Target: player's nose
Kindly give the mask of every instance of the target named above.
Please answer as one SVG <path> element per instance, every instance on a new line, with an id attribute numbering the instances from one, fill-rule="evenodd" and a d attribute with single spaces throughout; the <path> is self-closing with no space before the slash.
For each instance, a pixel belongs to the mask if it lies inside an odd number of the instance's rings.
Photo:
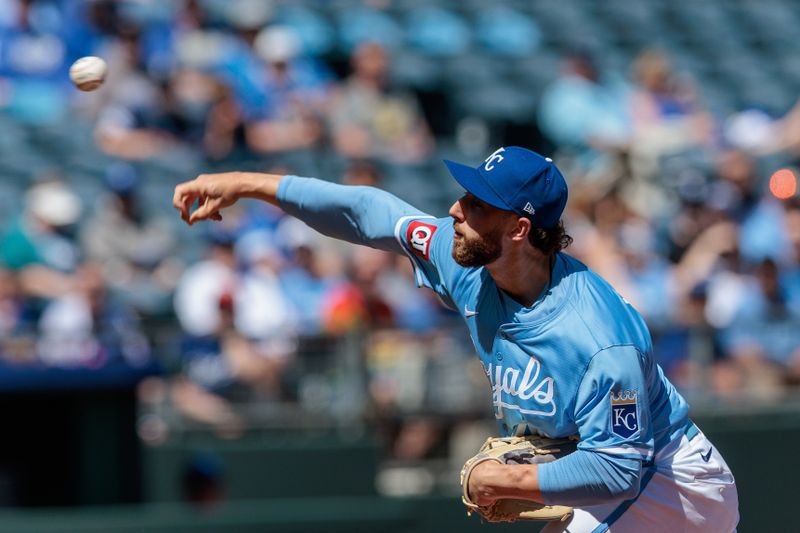
<path id="1" fill-rule="evenodd" d="M 462 222 L 464 219 L 463 211 L 461 207 L 461 199 L 457 199 L 452 205 L 449 210 L 449 215 L 457 221 Z"/>

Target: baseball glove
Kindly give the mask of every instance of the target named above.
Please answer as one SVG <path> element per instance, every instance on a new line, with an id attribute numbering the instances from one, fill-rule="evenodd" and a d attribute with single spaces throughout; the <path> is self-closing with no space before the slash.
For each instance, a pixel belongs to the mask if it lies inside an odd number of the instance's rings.
<path id="1" fill-rule="evenodd" d="M 478 506 L 471 501 L 468 493 L 469 477 L 473 469 L 482 462 L 492 460 L 504 464 L 537 464 L 549 462 L 575 451 L 578 440 L 573 438 L 553 439 L 537 436 L 527 436 L 525 437 L 510 437 L 488 438 L 476 455 L 466 461 L 461 471 L 462 501 L 467 507 L 468 516 L 475 512 L 489 522 L 511 522 L 519 520 L 565 521 L 572 515 L 573 509 L 567 506 L 550 506 L 527 500 L 509 499 L 498 500 L 488 506 Z"/>

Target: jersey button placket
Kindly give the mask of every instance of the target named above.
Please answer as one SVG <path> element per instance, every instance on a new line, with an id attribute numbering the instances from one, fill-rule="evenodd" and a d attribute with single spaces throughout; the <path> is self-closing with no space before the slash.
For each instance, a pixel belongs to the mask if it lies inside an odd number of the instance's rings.
<path id="1" fill-rule="evenodd" d="M 507 341 L 509 337 L 508 333 L 502 329 L 501 328 L 498 332 L 498 336 L 501 342 L 497 344 L 499 344 L 501 348 L 503 344 L 502 340 L 503 341 Z M 503 359 L 503 354 L 499 351 L 497 352 L 496 352 L 495 356 L 498 361 L 502 361 Z"/>

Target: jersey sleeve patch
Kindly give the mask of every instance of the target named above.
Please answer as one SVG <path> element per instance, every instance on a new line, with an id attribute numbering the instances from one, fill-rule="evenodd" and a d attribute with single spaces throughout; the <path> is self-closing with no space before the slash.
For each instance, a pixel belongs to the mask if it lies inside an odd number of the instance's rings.
<path id="1" fill-rule="evenodd" d="M 624 393 L 620 392 L 617 394 L 610 392 L 611 399 L 612 432 L 623 439 L 627 439 L 631 437 L 639 431 L 639 427 L 637 397 L 637 391 L 626 390 Z"/>
<path id="2" fill-rule="evenodd" d="M 430 255 L 430 248 L 433 236 L 438 228 L 434 225 L 425 223 L 420 221 L 412 221 L 408 226 L 406 234 L 406 240 L 412 252 L 428 262 Z"/>

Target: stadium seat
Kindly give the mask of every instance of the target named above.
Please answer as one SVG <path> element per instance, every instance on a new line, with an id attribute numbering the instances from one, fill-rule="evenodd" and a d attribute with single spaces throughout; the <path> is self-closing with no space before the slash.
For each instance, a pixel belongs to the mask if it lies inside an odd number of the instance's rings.
<path id="1" fill-rule="evenodd" d="M 359 44 L 366 41 L 378 42 L 391 50 L 396 49 L 404 43 L 405 35 L 402 26 L 392 17 L 386 13 L 378 10 L 364 7 L 350 7 L 340 10 L 337 14 L 337 26 L 340 48 L 345 52 L 351 51 Z"/>
<path id="2" fill-rule="evenodd" d="M 507 76 L 514 67 L 513 63 L 497 61 L 493 58 L 474 53 L 466 53 L 440 63 L 444 73 L 444 80 L 447 85 L 453 87 L 473 87 L 477 85 L 504 85 Z"/>
<path id="3" fill-rule="evenodd" d="M 476 38 L 479 43 L 487 52 L 501 56 L 524 57 L 534 52 L 541 45 L 541 32 L 533 19 L 522 12 L 506 7 L 497 6 L 477 11 L 474 15 Z"/>
<path id="4" fill-rule="evenodd" d="M 472 42 L 472 30 L 465 20 L 453 12 L 439 7 L 429 6 L 412 10 L 406 16 L 405 24 L 408 44 L 421 53 L 437 57 L 451 57 L 466 52 Z"/>
<path id="5" fill-rule="evenodd" d="M 477 116 L 490 121 L 529 122 L 535 115 L 537 95 L 525 89 L 506 84 L 490 84 L 486 86 L 463 87 L 455 93 L 455 104 L 460 116 Z"/>
<path id="6" fill-rule="evenodd" d="M 397 86 L 428 90 L 433 89 L 440 83 L 442 76 L 441 67 L 438 61 L 416 52 L 404 50 L 400 50 L 392 55 L 390 67 L 392 80 Z"/>
<path id="7" fill-rule="evenodd" d="M 335 32 L 329 21 L 319 12 L 309 7 L 298 5 L 281 5 L 275 17 L 275 23 L 289 26 L 296 32 L 303 44 L 303 50 L 310 55 L 318 56 L 329 53 L 335 45 Z"/>

